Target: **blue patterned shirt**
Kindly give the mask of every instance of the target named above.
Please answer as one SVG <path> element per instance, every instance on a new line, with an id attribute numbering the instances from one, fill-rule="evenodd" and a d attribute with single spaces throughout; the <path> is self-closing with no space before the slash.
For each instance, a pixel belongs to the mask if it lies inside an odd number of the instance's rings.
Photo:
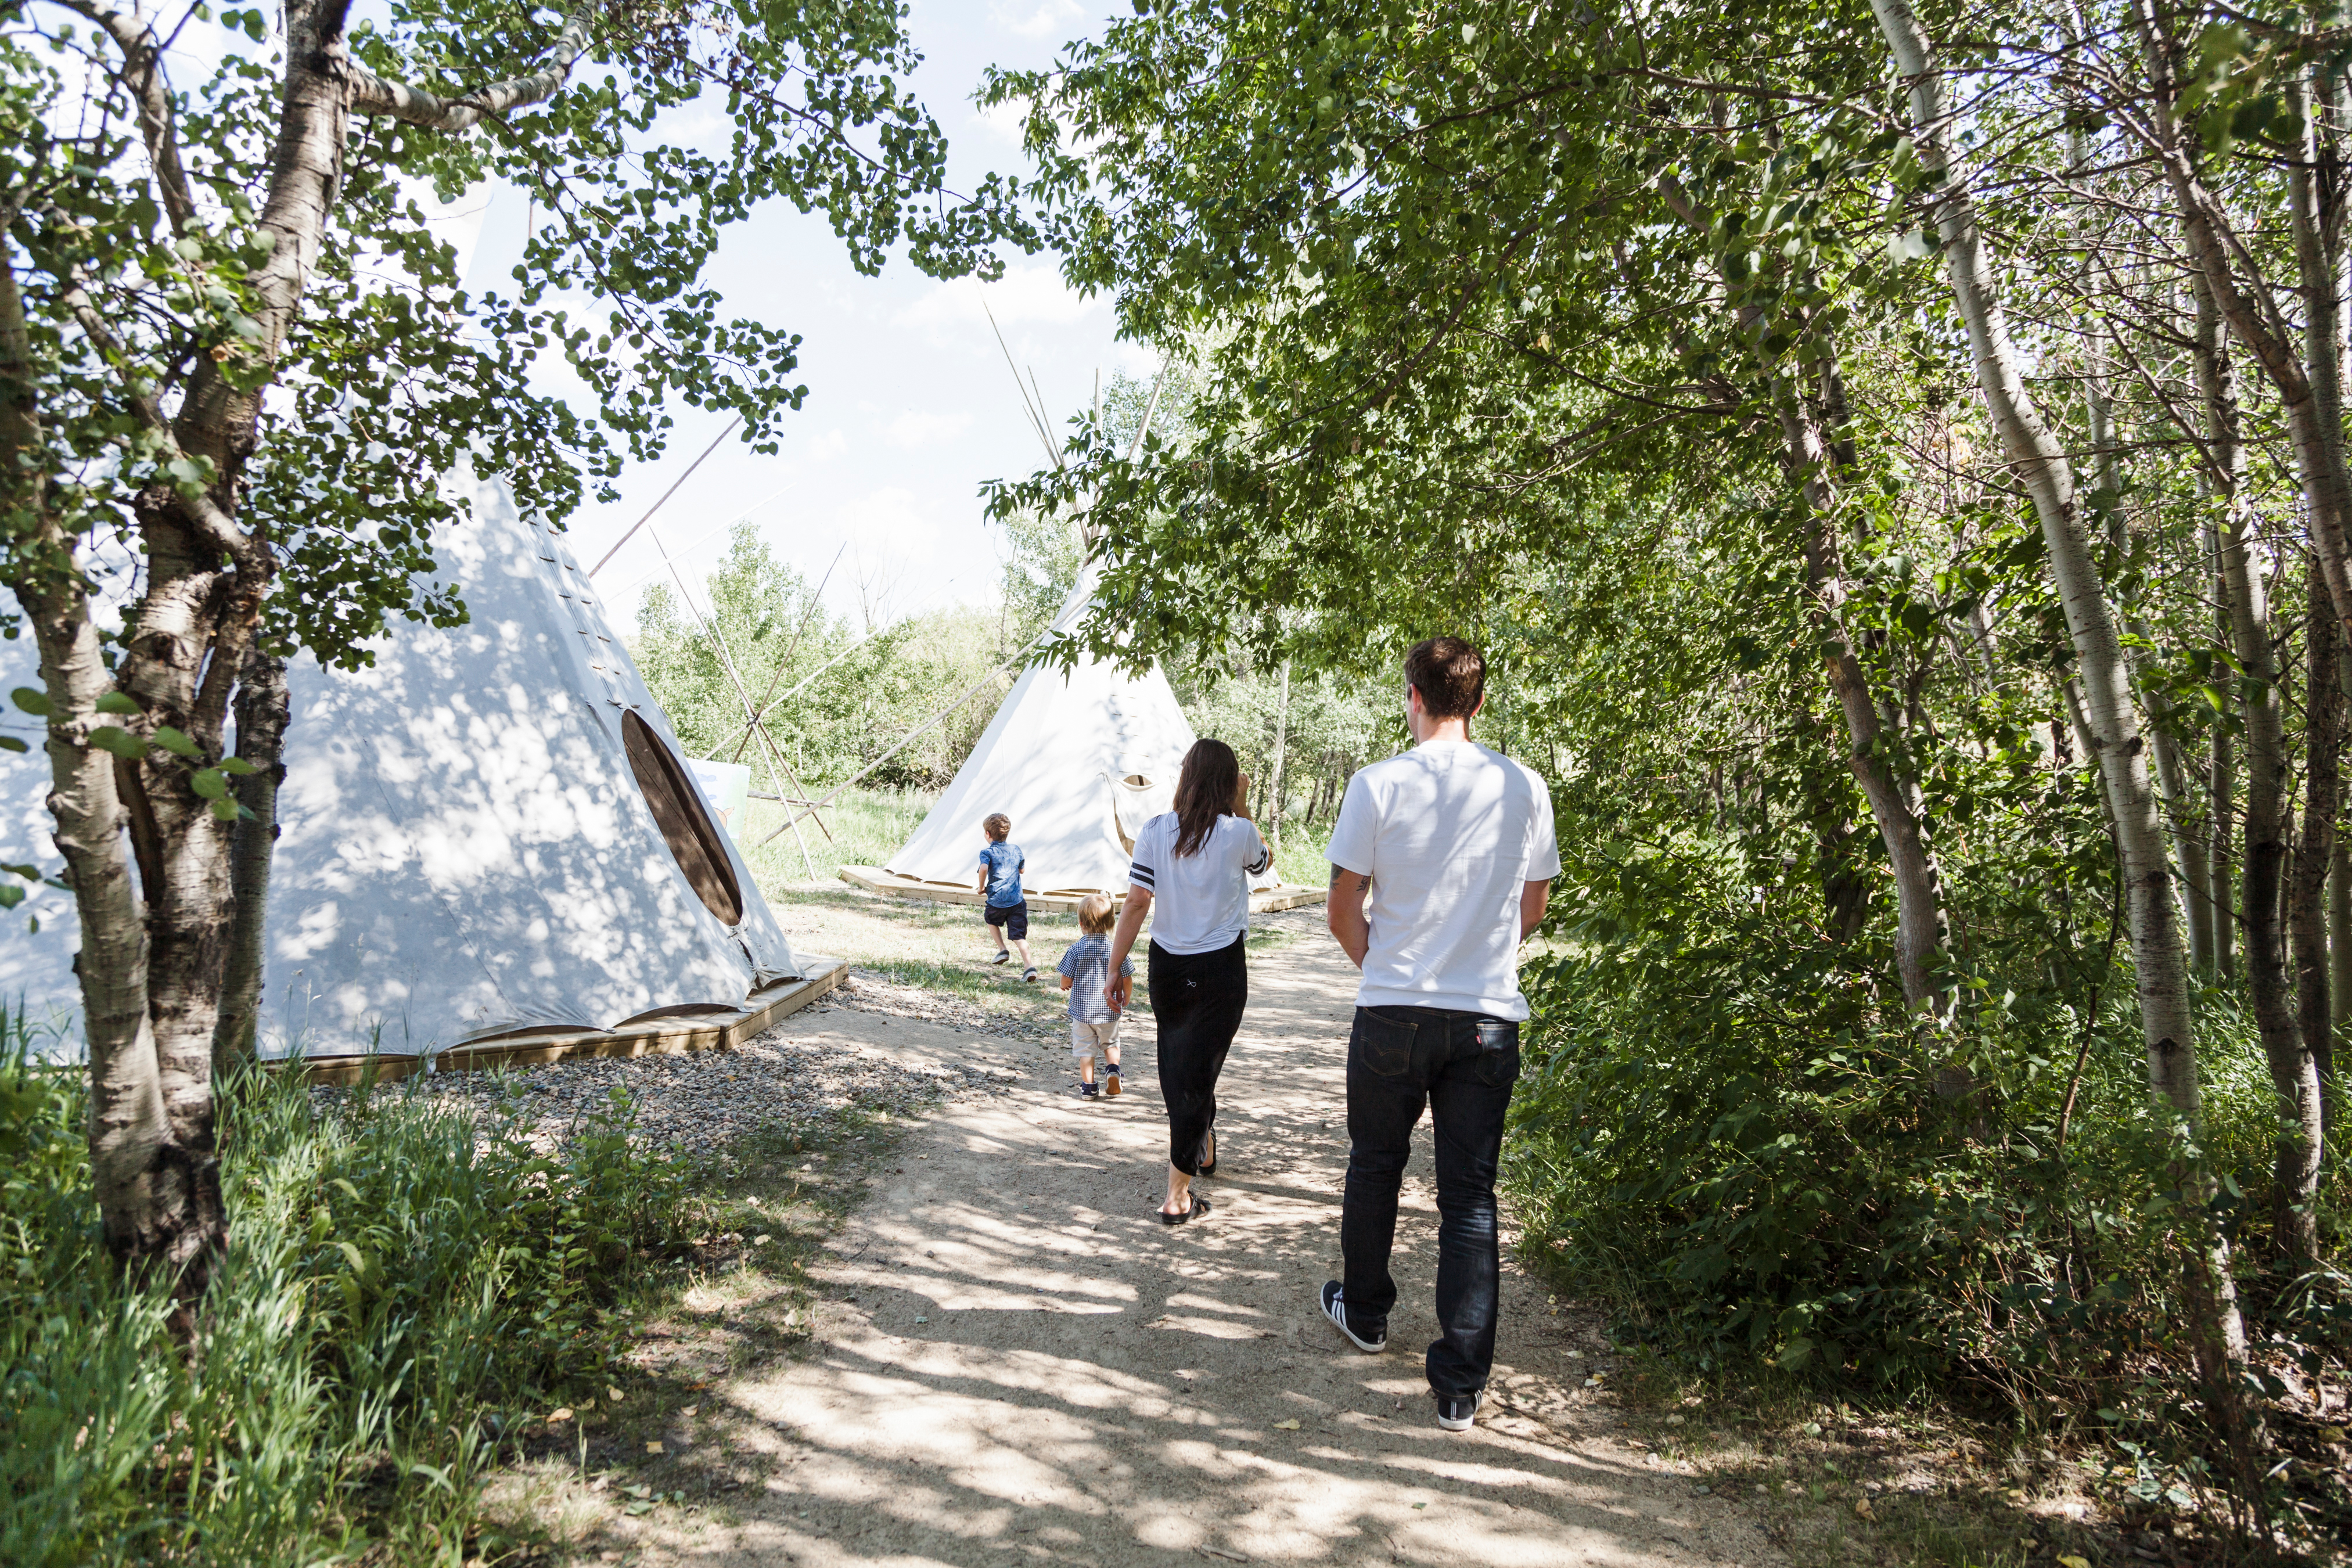
<path id="1" fill-rule="evenodd" d="M 1096 1024 L 1107 1023 L 1114 1017 L 1107 998 L 1110 939 L 1106 933 L 1086 934 L 1066 951 L 1058 964 L 1058 973 L 1073 979 L 1066 1012 L 1069 1019 Z M 1122 961 L 1121 974 L 1132 976 L 1134 966 L 1130 958 Z"/>
<path id="2" fill-rule="evenodd" d="M 1006 908 L 1024 902 L 1020 876 L 1025 866 L 1025 858 L 1018 847 L 1007 842 L 991 842 L 979 855 L 979 864 L 987 870 L 986 904 L 994 908 Z"/>

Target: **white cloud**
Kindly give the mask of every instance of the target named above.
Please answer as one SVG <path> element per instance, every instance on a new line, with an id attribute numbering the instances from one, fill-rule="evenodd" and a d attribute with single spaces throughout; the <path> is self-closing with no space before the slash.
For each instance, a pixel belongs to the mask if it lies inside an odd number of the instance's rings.
<path id="1" fill-rule="evenodd" d="M 933 446 L 961 435 L 971 424 L 971 415 L 960 411 L 943 413 L 912 410 L 898 416 L 887 426 L 888 437 L 897 445 L 911 448 Z"/>
<path id="2" fill-rule="evenodd" d="M 1072 24 L 1083 17 L 1086 9 L 1075 0 L 1035 0 L 1025 4 L 992 4 L 990 7 L 991 19 L 996 26 L 1024 37 L 1041 38 L 1057 35 L 1068 36 Z"/>
<path id="3" fill-rule="evenodd" d="M 805 447 L 805 456 L 812 461 L 824 461 L 838 456 L 847 449 L 848 442 L 844 431 L 836 427 L 812 437 Z"/>
<path id="4" fill-rule="evenodd" d="M 1019 102 L 1004 102 L 974 109 L 971 115 L 973 121 L 986 133 L 1008 148 L 1020 148 L 1024 142 L 1027 106 Z"/>
<path id="5" fill-rule="evenodd" d="M 1063 282 L 1056 266 L 1044 262 L 1008 268 L 1004 277 L 988 285 L 968 278 L 937 283 L 895 314 L 894 325 L 962 334 L 976 327 L 984 332 L 989 313 L 1002 328 L 1023 324 L 1068 325 L 1098 310 L 1108 310 L 1107 300 L 1084 298 Z"/>

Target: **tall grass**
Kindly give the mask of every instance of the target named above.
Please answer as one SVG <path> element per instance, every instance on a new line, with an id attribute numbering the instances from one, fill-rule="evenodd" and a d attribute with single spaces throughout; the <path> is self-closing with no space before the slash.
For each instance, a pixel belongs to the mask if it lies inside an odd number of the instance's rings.
<path id="1" fill-rule="evenodd" d="M 632 1147 L 627 1102 L 617 1098 L 555 1156 L 398 1090 L 353 1095 L 320 1114 L 304 1090 L 253 1073 L 223 1087 L 224 1180 L 233 1233 L 193 1332 L 175 1331 L 163 1284 L 127 1280 L 103 1251 L 82 1132 L 87 1100 L 79 1071 L 28 1060 L 18 1027 L 0 1062 L 0 1225 L 7 1256 L 0 1264 L 0 1559 L 11 1564 L 319 1563 L 382 1550 L 396 1560 L 459 1562 L 469 1553 L 478 1478 L 521 1419 L 603 1385 L 614 1345 L 603 1308 L 646 1260 L 681 1246 L 694 1207 L 682 1159 Z"/>
<path id="2" fill-rule="evenodd" d="M 911 836 L 938 797 L 928 791 L 849 789 L 821 812 L 822 821 L 803 816 L 798 825 L 799 838 L 790 830 L 770 838 L 791 819 L 784 805 L 757 799 L 750 802 L 745 831 L 737 841 L 759 884 L 764 889 L 810 881 L 833 881 L 843 865 L 881 866 Z"/>

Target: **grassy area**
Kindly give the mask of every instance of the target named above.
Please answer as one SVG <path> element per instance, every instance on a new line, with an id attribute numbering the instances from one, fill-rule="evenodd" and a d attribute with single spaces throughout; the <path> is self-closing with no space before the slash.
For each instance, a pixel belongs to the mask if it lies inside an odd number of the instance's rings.
<path id="1" fill-rule="evenodd" d="M 770 838 L 791 819 L 782 805 L 756 799 L 750 803 L 746 833 L 738 840 L 760 886 L 772 897 L 783 888 L 835 881 L 843 865 L 881 865 L 914 833 L 938 797 L 926 792 L 851 789 L 822 813 L 823 826 L 809 816 L 800 819 L 798 840 L 791 831 Z M 1287 826 L 1275 867 L 1284 881 L 1320 887 L 1328 880 L 1328 866 L 1323 858 L 1332 825 L 1327 821 L 1311 827 L 1294 820 Z"/>
<path id="2" fill-rule="evenodd" d="M 496 1537 L 559 1561 L 593 1560 L 620 1519 L 656 1516 L 691 1502 L 697 1528 L 740 1524 L 727 1500 L 761 1474 L 764 1463 L 738 1449 L 740 1434 L 708 1392 L 711 1384 L 764 1363 L 806 1353 L 815 1305 L 809 1268 L 826 1240 L 864 1198 L 870 1174 L 890 1157 L 910 1123 L 906 1117 L 852 1110 L 818 1126 L 772 1131 L 739 1141 L 704 1168 L 705 1243 L 685 1266 L 645 1281 L 617 1310 L 631 1341 L 603 1398 L 546 1412 L 518 1432 L 510 1460 L 490 1479 L 481 1500 L 482 1518 Z"/>
<path id="3" fill-rule="evenodd" d="M 775 832 L 791 819 L 784 805 L 757 799 L 749 803 L 747 831 L 737 839 L 762 891 L 813 882 L 834 882 L 843 865 L 880 865 L 912 835 L 938 797 L 924 792 L 851 789 L 814 817 L 803 816 L 794 831 Z"/>
<path id="4" fill-rule="evenodd" d="M 100 1245 L 84 1136 L 87 1099 L 80 1070 L 28 1064 L 19 1050 L 0 1065 L 0 1231 L 10 1255 L 0 1291 L 0 1560 L 14 1564 L 456 1562 L 499 1553 L 475 1510 L 479 1480 L 520 1423 L 606 1387 L 617 1342 L 609 1310 L 624 1289 L 684 1250 L 702 1208 L 683 1160 L 632 1142 L 626 1102 L 617 1101 L 552 1158 L 397 1089 L 349 1096 L 321 1114 L 299 1086 L 251 1073 L 225 1089 L 223 1178 L 232 1237 L 191 1330 L 178 1321 L 164 1280 L 125 1279 Z"/>

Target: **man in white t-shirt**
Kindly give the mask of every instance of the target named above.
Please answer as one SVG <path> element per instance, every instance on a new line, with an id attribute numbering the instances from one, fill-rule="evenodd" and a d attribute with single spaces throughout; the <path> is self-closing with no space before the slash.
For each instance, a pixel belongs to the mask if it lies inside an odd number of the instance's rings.
<path id="1" fill-rule="evenodd" d="M 1468 724 L 1484 701 L 1484 663 L 1478 649 L 1456 637 L 1419 643 L 1405 658 L 1407 720 L 1416 748 L 1353 774 L 1327 854 L 1332 867 L 1328 929 L 1362 973 L 1346 1069 L 1350 1151 L 1340 1226 L 1345 1279 L 1323 1285 L 1321 1310 L 1355 1346 L 1370 1353 L 1385 1350 L 1387 1318 L 1398 1293 L 1389 1268 L 1401 1182 L 1423 1105 L 1433 1113 L 1440 1216 L 1436 1310 L 1441 1336 L 1427 1351 L 1426 1368 L 1443 1429 L 1467 1430 L 1479 1408 L 1494 1356 L 1499 1265 L 1495 1183 L 1506 1111 L 1519 1068 L 1518 1026 L 1530 1013 L 1516 980 L 1517 947 L 1543 919 L 1550 881 L 1560 871 L 1549 787 L 1529 769 L 1469 740 Z"/>

